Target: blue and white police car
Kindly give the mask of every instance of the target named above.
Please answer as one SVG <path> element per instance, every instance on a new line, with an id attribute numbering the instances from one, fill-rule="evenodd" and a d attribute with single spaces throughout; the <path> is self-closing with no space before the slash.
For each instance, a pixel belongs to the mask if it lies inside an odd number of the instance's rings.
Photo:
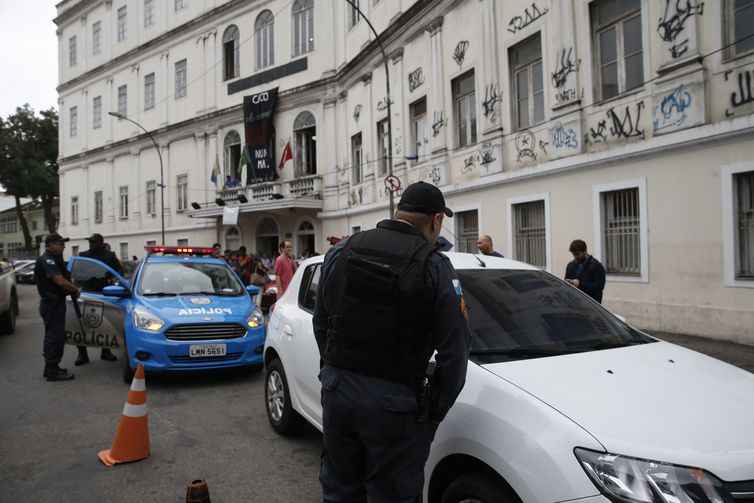
<path id="1" fill-rule="evenodd" d="M 254 286 L 245 287 L 225 261 L 211 256 L 212 248 L 147 246 L 147 256 L 139 263 L 130 279 L 125 278 L 101 262 L 83 257 L 72 257 L 67 264 L 73 281 L 82 291 L 79 301 L 81 319 L 73 308 L 67 309 L 66 334 L 68 344 L 120 349 L 124 360 L 123 379 L 129 382 L 138 363 L 142 363 L 147 372 L 177 372 L 245 366 L 261 367 L 265 335 L 264 316 L 254 300 L 260 290 Z"/>

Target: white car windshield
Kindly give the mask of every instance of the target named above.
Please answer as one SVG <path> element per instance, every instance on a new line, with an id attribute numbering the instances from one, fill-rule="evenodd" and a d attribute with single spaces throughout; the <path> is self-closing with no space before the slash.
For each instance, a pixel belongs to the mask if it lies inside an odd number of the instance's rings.
<path id="1" fill-rule="evenodd" d="M 456 270 L 462 286 L 472 334 L 471 359 L 482 364 L 600 350 L 655 342 L 624 323 L 570 285 L 542 271 L 481 269 L 477 270 Z"/>
<path id="2" fill-rule="evenodd" d="M 170 262 L 146 263 L 140 277 L 139 294 L 146 296 L 164 296 L 200 294 L 209 295 L 239 296 L 245 293 L 242 285 L 228 267 L 224 265 L 204 263 Z"/>

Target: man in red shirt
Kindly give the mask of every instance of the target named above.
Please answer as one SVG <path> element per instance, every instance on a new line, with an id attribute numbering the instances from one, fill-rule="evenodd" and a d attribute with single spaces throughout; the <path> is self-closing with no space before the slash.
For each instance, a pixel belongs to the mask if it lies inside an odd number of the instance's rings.
<path id="1" fill-rule="evenodd" d="M 276 276 L 277 292 L 277 297 L 280 298 L 285 292 L 296 270 L 297 266 L 293 258 L 293 246 L 291 241 L 286 240 L 281 247 L 281 254 L 276 259 L 274 268 Z"/>

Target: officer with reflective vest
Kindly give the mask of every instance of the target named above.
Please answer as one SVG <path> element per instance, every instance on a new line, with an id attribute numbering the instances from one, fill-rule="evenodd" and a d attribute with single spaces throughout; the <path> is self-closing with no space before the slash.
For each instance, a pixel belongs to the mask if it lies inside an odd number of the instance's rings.
<path id="1" fill-rule="evenodd" d="M 329 251 L 324 261 L 313 323 L 322 361 L 321 370 L 324 446 L 320 476 L 324 502 L 385 502 L 396 503 L 421 501 L 425 465 L 436 429 L 454 403 L 465 382 L 470 334 L 460 285 L 450 261 L 438 251 L 437 240 L 445 217 L 453 217 L 440 190 L 431 184 L 420 182 L 407 186 L 401 198 L 394 219 L 379 222 L 376 229 L 358 233 Z M 427 376 L 430 369 L 435 369 L 431 378 L 431 392 L 427 393 L 430 382 Z M 434 365 L 429 363 L 436 350 Z"/>
<path id="2" fill-rule="evenodd" d="M 64 351 L 65 339 L 66 307 L 66 295 L 70 295 L 75 299 L 79 294 L 79 289 L 71 283 L 70 276 L 63 259 L 63 251 L 68 238 L 64 238 L 55 232 L 45 237 L 46 251 L 36 260 L 34 272 L 37 289 L 40 296 L 40 302 L 39 311 L 44 323 L 45 332 L 43 347 L 43 353 L 45 361 L 44 377 L 49 381 L 61 381 L 73 379 L 74 375 L 59 366 Z"/>

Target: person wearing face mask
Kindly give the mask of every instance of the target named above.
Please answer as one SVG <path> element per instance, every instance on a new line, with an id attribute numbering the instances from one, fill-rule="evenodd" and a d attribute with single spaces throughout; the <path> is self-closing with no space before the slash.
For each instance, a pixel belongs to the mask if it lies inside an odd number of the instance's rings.
<path id="1" fill-rule="evenodd" d="M 606 273 L 602 264 L 592 256 L 587 253 L 587 245 L 583 240 L 577 239 L 572 242 L 569 249 L 574 258 L 567 266 L 565 276 L 565 280 L 591 297 L 601 304 L 606 280 Z"/>
<path id="2" fill-rule="evenodd" d="M 419 182 L 406 187 L 394 218 L 380 222 L 375 229 L 357 233 L 333 248 L 327 254 L 322 268 L 313 324 L 322 364 L 321 370 L 324 447 L 320 476 L 324 502 L 349 501 L 388 501 L 396 503 L 420 501 L 424 482 L 424 467 L 436 429 L 454 403 L 465 383 L 470 336 L 460 283 L 448 258 L 440 253 L 437 241 L 445 217 L 453 217 L 440 190 L 431 184 Z M 428 364 L 436 350 L 435 365 Z"/>

